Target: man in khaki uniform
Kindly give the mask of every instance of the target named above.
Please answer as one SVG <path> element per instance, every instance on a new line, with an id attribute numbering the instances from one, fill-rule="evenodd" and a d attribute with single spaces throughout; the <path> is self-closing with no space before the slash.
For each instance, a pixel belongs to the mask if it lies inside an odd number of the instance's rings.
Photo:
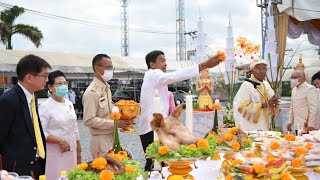
<path id="1" fill-rule="evenodd" d="M 303 127 L 306 119 L 309 118 L 308 125 L 308 130 L 313 130 L 318 128 L 319 124 L 319 99 L 318 90 L 313 86 L 307 83 L 305 79 L 305 74 L 303 70 L 296 69 L 291 76 L 291 84 L 293 88 L 291 98 L 291 104 L 289 117 L 287 129 L 288 131 L 292 131 L 292 129 L 297 130 L 301 130 Z"/>
<path id="2" fill-rule="evenodd" d="M 109 119 L 109 115 L 111 112 L 113 106 L 112 101 L 112 96 L 109 85 L 107 81 L 111 80 L 113 75 L 113 67 L 112 62 L 109 56 L 105 54 L 97 54 L 93 59 L 92 64 L 95 76 L 92 82 L 88 87 L 85 92 L 83 96 L 83 104 L 84 110 L 83 115 L 84 123 L 89 129 L 91 135 L 90 138 L 90 146 L 92 158 L 97 158 L 101 154 L 111 149 L 113 145 L 114 129 L 114 121 Z M 126 127 L 132 124 L 132 121 L 118 120 L 117 122 L 119 128 Z"/>

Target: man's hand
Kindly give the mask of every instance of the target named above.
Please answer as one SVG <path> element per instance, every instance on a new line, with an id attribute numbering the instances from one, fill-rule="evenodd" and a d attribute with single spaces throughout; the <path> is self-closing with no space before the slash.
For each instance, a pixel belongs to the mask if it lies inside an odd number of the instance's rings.
<path id="1" fill-rule="evenodd" d="M 287 127 L 287 131 L 290 132 L 292 131 L 292 124 L 288 124 Z"/>
<path id="2" fill-rule="evenodd" d="M 119 128 L 127 128 L 128 126 L 132 126 L 134 124 L 133 121 L 129 120 L 117 120 L 117 124 Z"/>
<path id="3" fill-rule="evenodd" d="M 279 104 L 279 98 L 274 96 L 273 98 L 272 96 L 272 98 L 268 100 L 269 106 L 271 108 L 277 108 L 277 107 Z"/>
<path id="4" fill-rule="evenodd" d="M 313 131 L 317 129 L 313 127 L 308 127 L 308 131 Z"/>
<path id="5" fill-rule="evenodd" d="M 217 58 L 220 56 L 216 55 L 212 57 L 204 62 L 200 64 L 202 70 L 209 68 L 211 68 L 216 66 L 222 61 Z"/>

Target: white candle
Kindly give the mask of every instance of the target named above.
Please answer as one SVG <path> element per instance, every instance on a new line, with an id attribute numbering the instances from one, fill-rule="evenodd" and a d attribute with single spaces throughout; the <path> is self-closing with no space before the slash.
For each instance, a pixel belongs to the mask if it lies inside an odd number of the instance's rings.
<path id="1" fill-rule="evenodd" d="M 112 109 L 112 113 L 119 113 L 120 111 L 118 107 L 116 106 L 115 105 Z"/>
<path id="2" fill-rule="evenodd" d="M 297 136 L 300 136 L 300 124 L 298 122 L 297 127 Z"/>
<path id="3" fill-rule="evenodd" d="M 220 105 L 220 103 L 219 99 L 216 99 L 214 103 L 215 104 Z"/>
<path id="4" fill-rule="evenodd" d="M 161 113 L 160 102 L 160 97 L 158 95 L 158 90 L 155 91 L 154 104 L 154 113 Z M 158 137 L 156 132 L 154 132 L 154 141 L 158 140 Z"/>
<path id="5" fill-rule="evenodd" d="M 186 97 L 186 120 L 185 124 L 188 129 L 192 132 L 193 132 L 193 113 L 192 100 L 191 91 L 189 91 L 189 93 Z"/>

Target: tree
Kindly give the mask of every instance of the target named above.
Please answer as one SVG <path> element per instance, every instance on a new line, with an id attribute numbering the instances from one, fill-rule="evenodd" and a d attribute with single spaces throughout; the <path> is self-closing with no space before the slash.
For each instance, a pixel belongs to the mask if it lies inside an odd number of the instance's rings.
<path id="1" fill-rule="evenodd" d="M 14 24 L 15 19 L 24 13 L 24 8 L 16 6 L 14 6 L 10 9 L 7 9 L 1 12 L 0 13 L 0 39 L 3 44 L 6 45 L 6 49 L 12 49 L 12 36 L 15 34 L 19 34 L 24 36 L 30 40 L 37 48 L 41 45 L 41 41 L 43 38 L 42 32 L 36 27 L 30 25 L 24 24 Z"/>

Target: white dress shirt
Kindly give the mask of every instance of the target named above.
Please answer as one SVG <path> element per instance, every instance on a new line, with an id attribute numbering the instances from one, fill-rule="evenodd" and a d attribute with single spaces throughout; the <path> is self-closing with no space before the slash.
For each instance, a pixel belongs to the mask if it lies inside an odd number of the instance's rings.
<path id="1" fill-rule="evenodd" d="M 154 98 L 157 89 L 158 91 L 158 95 L 160 99 L 160 110 L 164 117 L 168 117 L 169 107 L 168 85 L 177 82 L 189 79 L 195 77 L 199 75 L 199 69 L 198 64 L 194 66 L 185 68 L 169 73 L 165 73 L 159 69 L 150 69 L 145 73 L 141 90 L 140 102 L 141 108 L 141 114 L 139 124 L 139 135 L 142 135 L 152 131 L 150 123 L 153 118 L 154 108 Z"/>
<path id="2" fill-rule="evenodd" d="M 308 127 L 313 127 L 315 128 L 319 126 L 319 96 L 318 91 L 315 87 L 311 85 L 306 82 L 304 82 L 298 86 L 293 88 L 291 98 L 291 102 L 289 118 L 288 123 L 294 125 L 293 128 L 294 130 L 298 130 L 298 124 L 300 129 L 302 129 L 306 118 L 307 118 L 309 112 L 309 120 Z"/>
<path id="3" fill-rule="evenodd" d="M 31 103 L 32 97 L 35 95 L 32 94 L 26 89 L 18 82 L 18 84 L 22 89 L 26 97 L 27 101 L 30 114 L 31 119 L 32 118 Z"/>

